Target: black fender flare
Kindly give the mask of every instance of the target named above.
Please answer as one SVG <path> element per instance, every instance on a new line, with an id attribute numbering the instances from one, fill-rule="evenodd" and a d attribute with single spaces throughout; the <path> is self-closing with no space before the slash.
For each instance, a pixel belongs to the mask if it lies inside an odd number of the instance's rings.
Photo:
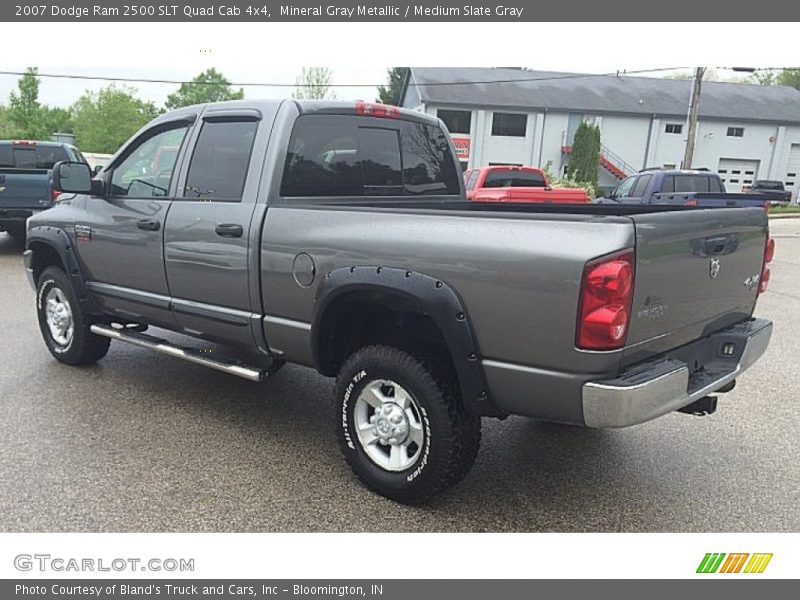
<path id="1" fill-rule="evenodd" d="M 483 416 L 506 417 L 505 413 L 499 410 L 491 399 L 481 361 L 481 356 L 466 308 L 453 288 L 437 278 L 422 273 L 396 268 L 372 266 L 355 266 L 335 269 L 327 274 L 316 290 L 314 309 L 311 326 L 311 340 L 313 360 L 318 370 L 323 371 L 321 348 L 321 332 L 327 309 L 341 296 L 355 292 L 382 291 L 410 301 L 409 306 L 415 307 L 414 312 L 431 318 L 439 329 L 447 345 L 458 378 L 463 403 L 466 409 L 473 414 Z"/>
<path id="2" fill-rule="evenodd" d="M 44 244 L 54 250 L 59 257 L 72 284 L 76 295 L 83 308 L 90 312 L 97 312 L 89 296 L 75 251 L 73 242 L 65 230 L 54 226 L 37 226 L 30 229 L 26 237 L 26 250 L 24 254 L 26 268 L 33 268 L 35 260 L 35 251 L 31 248 L 35 243 Z"/>

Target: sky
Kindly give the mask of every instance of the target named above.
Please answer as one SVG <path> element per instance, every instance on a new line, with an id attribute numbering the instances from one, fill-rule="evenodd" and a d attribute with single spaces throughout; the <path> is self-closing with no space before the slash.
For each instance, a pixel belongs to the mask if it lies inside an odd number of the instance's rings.
<path id="1" fill-rule="evenodd" d="M 167 68 L 159 67 L 136 68 L 130 67 L 83 67 L 77 68 L 49 67 L 45 64 L 38 64 L 39 72 L 71 75 L 176 80 L 181 81 L 190 80 L 208 66 Z M 337 98 L 343 100 L 360 100 L 373 101 L 377 96 L 377 86 L 387 82 L 386 67 L 373 66 L 363 67 L 335 67 L 330 67 L 333 74 L 333 82 L 339 84 L 372 84 L 362 87 L 336 88 Z M 112 82 L 80 79 L 61 79 L 41 77 L 39 101 L 50 106 L 67 108 L 87 90 L 96 91 Z M 268 82 L 293 84 L 300 71 L 299 67 L 261 67 L 217 67 L 230 82 Z M 136 88 L 138 97 L 162 107 L 168 94 L 178 90 L 179 84 L 147 83 L 126 83 L 118 82 L 117 85 L 128 85 Z M 292 87 L 245 87 L 245 98 L 281 98 L 291 96 Z M 0 104 L 7 104 L 10 91 L 16 89 L 19 77 L 14 75 L 0 75 Z M 0 71 L 24 71 L 28 65 L 18 66 L 1 66 Z"/>

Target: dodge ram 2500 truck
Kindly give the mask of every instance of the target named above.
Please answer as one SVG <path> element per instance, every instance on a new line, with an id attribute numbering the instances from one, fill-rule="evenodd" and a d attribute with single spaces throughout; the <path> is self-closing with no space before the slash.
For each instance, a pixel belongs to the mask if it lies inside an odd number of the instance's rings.
<path id="1" fill-rule="evenodd" d="M 102 359 L 114 339 L 259 382 L 289 360 L 335 378 L 332 420 L 346 461 L 369 488 L 403 503 L 421 502 L 463 478 L 478 452 L 482 417 L 516 415 L 593 427 L 625 427 L 675 411 L 704 414 L 716 409 L 713 393 L 731 390 L 737 378 L 763 354 L 770 338 L 772 323 L 752 317 L 758 296 L 767 285 L 773 248 L 763 209 L 703 210 L 680 206 L 500 204 L 468 202 L 452 144 L 438 118 L 383 105 L 285 100 L 229 102 L 188 107 L 162 115 L 137 133 L 93 180 L 88 165 L 62 161 L 52 172 L 55 188 L 73 195 L 29 219 L 25 265 L 35 290 L 39 327 L 50 353 L 65 364 L 82 365 Z M 175 333 L 223 344 L 231 356 L 197 351 Z M 173 331 L 161 336 L 143 332 L 148 325 Z"/>

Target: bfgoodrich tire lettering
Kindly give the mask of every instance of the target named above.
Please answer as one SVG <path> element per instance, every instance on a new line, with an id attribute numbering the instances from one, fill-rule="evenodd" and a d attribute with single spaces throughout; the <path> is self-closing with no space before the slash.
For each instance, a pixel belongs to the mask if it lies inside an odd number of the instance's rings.
<path id="1" fill-rule="evenodd" d="M 41 333 L 50 353 L 61 362 L 71 365 L 81 365 L 92 364 L 105 356 L 108 351 L 110 339 L 93 334 L 90 330 L 91 321 L 88 315 L 84 314 L 73 290 L 70 279 L 59 267 L 49 267 L 43 271 L 38 280 L 36 308 Z M 58 310 L 58 317 L 53 319 L 53 310 Z M 54 309 L 53 302 L 59 305 Z M 70 327 L 63 327 L 66 323 Z"/>
<path id="2" fill-rule="evenodd" d="M 335 387 L 336 431 L 343 454 L 355 473 L 369 489 L 399 502 L 413 504 L 422 502 L 460 481 L 473 465 L 478 450 L 480 437 L 480 418 L 466 413 L 454 389 L 454 377 L 443 368 L 436 369 L 425 359 L 393 347 L 373 344 L 353 353 L 341 368 Z M 372 397 L 370 414 L 364 415 L 364 396 Z M 409 416 L 405 422 L 398 410 L 398 406 Z"/>

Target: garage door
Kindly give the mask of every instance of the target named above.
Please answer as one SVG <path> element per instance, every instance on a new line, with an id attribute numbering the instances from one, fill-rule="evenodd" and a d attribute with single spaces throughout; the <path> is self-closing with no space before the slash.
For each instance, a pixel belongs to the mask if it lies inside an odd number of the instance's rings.
<path id="1" fill-rule="evenodd" d="M 800 188 L 800 177 L 797 176 L 800 174 L 800 144 L 791 144 L 789 159 L 788 163 L 786 177 L 784 182 L 786 189 L 792 191 L 795 198 L 798 198 L 798 188 Z"/>
<path id="2" fill-rule="evenodd" d="M 757 177 L 760 161 L 755 160 L 720 158 L 719 163 L 718 172 L 724 183 L 728 192 L 739 192 L 743 186 L 752 184 Z"/>

